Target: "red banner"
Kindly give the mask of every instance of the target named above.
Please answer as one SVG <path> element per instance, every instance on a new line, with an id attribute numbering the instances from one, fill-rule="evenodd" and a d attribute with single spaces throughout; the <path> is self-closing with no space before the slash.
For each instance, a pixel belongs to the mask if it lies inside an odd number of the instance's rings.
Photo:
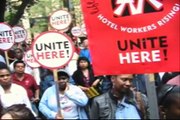
<path id="1" fill-rule="evenodd" d="M 152 73 L 157 72 L 176 71 L 180 71 L 180 38 L 179 11 L 180 7 L 179 0 L 81 0 L 81 3 L 83 12 L 88 35 L 91 56 L 92 56 L 93 69 L 94 69 L 96 75 L 108 74 L 131 73 Z"/>

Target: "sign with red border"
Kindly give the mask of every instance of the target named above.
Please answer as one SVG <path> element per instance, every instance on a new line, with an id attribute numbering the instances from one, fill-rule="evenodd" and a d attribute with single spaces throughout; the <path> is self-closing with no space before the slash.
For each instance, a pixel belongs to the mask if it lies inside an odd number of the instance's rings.
<path id="1" fill-rule="evenodd" d="M 18 43 L 19 43 L 26 40 L 27 38 L 27 32 L 23 27 L 19 26 L 15 26 L 11 29 L 13 29 L 15 36 L 15 42 Z"/>
<path id="2" fill-rule="evenodd" d="M 42 66 L 46 68 L 52 69 L 61 68 L 65 66 L 71 59 L 73 55 L 74 51 L 74 47 L 71 39 L 65 34 L 54 31 L 47 31 L 49 32 L 44 32 L 37 36 L 33 42 L 32 47 L 33 55 L 36 61 Z"/>
<path id="3" fill-rule="evenodd" d="M 69 27 L 72 21 L 72 17 L 70 13 L 64 10 L 59 10 L 54 12 L 50 15 L 49 20 L 49 22 L 52 27 L 57 30 L 63 30 Z"/>
<path id="4" fill-rule="evenodd" d="M 40 65 L 35 59 L 33 55 L 32 50 L 28 50 L 24 55 L 24 60 L 26 64 L 33 68 L 41 67 L 40 66 Z"/>
<path id="5" fill-rule="evenodd" d="M 0 49 L 5 50 L 3 51 L 10 49 L 14 44 L 15 38 L 14 33 L 12 29 L 8 24 L 4 23 L 0 23 Z"/>
<path id="6" fill-rule="evenodd" d="M 180 4 L 179 0 L 102 0 L 81 0 L 81 3 L 88 35 L 89 44 L 93 67 L 96 75 L 110 74 L 129 73 L 146 73 L 176 71 L 180 71 L 180 32 L 179 17 Z"/>
<path id="7" fill-rule="evenodd" d="M 72 35 L 77 37 L 81 36 L 82 32 L 80 27 L 76 26 L 74 26 L 71 30 Z"/>

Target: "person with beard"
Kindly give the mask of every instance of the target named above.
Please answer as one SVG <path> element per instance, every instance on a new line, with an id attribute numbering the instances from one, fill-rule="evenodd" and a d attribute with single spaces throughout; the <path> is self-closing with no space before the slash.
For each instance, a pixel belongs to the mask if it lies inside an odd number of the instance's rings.
<path id="1" fill-rule="evenodd" d="M 87 116 L 84 109 L 84 106 L 86 106 L 88 99 L 84 92 L 78 87 L 74 85 L 73 85 L 68 82 L 70 77 L 65 71 L 58 71 L 57 75 L 58 77 L 58 79 L 56 83 L 58 87 L 57 88 L 55 84 L 47 89 L 46 90 L 43 95 L 40 101 L 39 105 L 39 109 L 42 114 L 49 119 L 87 119 Z M 61 103 L 60 104 L 60 105 L 57 104 Z M 59 91 L 56 91 L 57 90 Z M 58 107 L 59 106 L 61 107 Z M 62 112 L 59 112 L 60 111 Z"/>
<path id="2" fill-rule="evenodd" d="M 141 119 L 141 113 L 136 103 L 131 94 L 134 93 L 131 91 L 133 76 L 132 74 L 121 74 L 119 75 L 115 75 L 111 76 L 112 86 L 112 88 L 107 92 L 101 95 L 96 97 L 93 99 L 91 108 L 90 113 L 90 119 Z"/>

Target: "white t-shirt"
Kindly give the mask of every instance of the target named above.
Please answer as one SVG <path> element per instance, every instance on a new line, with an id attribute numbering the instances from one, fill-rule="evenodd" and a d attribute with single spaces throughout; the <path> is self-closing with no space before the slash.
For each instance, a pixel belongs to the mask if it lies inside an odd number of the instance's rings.
<path id="1" fill-rule="evenodd" d="M 69 119 L 73 119 L 71 118 L 75 119 L 78 119 L 79 118 L 77 110 L 77 105 L 71 100 L 69 100 L 69 98 L 67 96 L 60 94 L 60 103 L 62 115 L 65 117 L 63 118 Z"/>
<path id="2" fill-rule="evenodd" d="M 1 85 L 0 86 L 0 97 L 2 105 L 5 108 L 12 106 L 10 105 L 19 104 L 25 104 L 26 106 L 27 107 L 32 111 L 35 116 L 36 116 L 36 115 L 32 109 L 29 99 L 27 95 L 27 92 L 26 91 L 22 86 L 15 84 L 12 83 L 11 87 L 10 88 L 10 93 L 5 93 L 5 92 Z"/>

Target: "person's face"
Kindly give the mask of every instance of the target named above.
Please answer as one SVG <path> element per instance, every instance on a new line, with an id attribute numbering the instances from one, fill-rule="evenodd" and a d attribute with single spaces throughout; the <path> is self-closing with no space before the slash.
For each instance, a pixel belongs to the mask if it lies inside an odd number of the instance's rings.
<path id="1" fill-rule="evenodd" d="M 81 60 L 79 63 L 80 68 L 82 69 L 86 69 L 88 66 L 88 62 L 85 60 Z"/>
<path id="2" fill-rule="evenodd" d="M 132 74 L 122 74 L 120 75 L 114 76 L 113 75 L 111 79 L 113 84 L 113 88 L 120 93 L 122 93 L 126 94 L 130 89 L 131 86 L 132 88 L 132 84 L 133 76 Z"/>
<path id="3" fill-rule="evenodd" d="M 1 71 L 0 69 L 0 85 L 4 86 L 12 84 L 11 83 L 11 76 L 10 72 L 6 69 L 2 69 Z"/>
<path id="4" fill-rule="evenodd" d="M 16 59 L 21 60 L 23 58 L 23 54 L 21 50 L 15 50 L 15 55 Z"/>
<path id="5" fill-rule="evenodd" d="M 18 73 L 24 73 L 25 69 L 25 65 L 22 63 L 17 63 L 15 67 L 15 72 Z"/>
<path id="6" fill-rule="evenodd" d="M 57 80 L 59 86 L 59 90 L 62 91 L 64 91 L 66 88 L 68 81 L 68 77 L 64 76 L 59 76 L 58 78 L 58 82 Z"/>
<path id="7" fill-rule="evenodd" d="M 172 104 L 169 108 L 168 107 L 166 112 L 167 118 L 168 119 L 179 119 L 180 117 L 180 101 L 178 100 L 177 100 L 173 103 Z"/>
<path id="8" fill-rule="evenodd" d="M 7 113 L 1 116 L 1 118 L 2 120 L 5 119 L 13 119 L 13 117 L 9 114 Z"/>
<path id="9" fill-rule="evenodd" d="M 88 46 L 88 40 L 87 39 L 83 41 L 83 45 L 86 49 Z"/>

